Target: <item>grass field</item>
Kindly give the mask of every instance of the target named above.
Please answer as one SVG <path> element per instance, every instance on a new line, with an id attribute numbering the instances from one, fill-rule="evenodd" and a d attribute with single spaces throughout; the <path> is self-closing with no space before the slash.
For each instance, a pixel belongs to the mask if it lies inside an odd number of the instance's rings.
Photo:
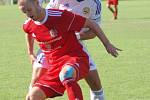
<path id="1" fill-rule="evenodd" d="M 150 100 L 150 49 L 150 15 L 149 10 L 150 12 L 150 0 L 133 0 L 131 1 L 119 1 L 119 13 L 118 20 L 112 20 L 112 15 L 106 7 L 106 2 L 103 2 L 102 21 L 102 27 L 110 40 L 117 46 L 123 50 L 118 58 L 114 58 L 107 54 L 104 48 L 101 44 L 98 39 L 94 39 L 86 42 L 89 50 L 97 65 L 97 68 L 100 74 L 103 87 L 105 92 L 106 100 Z M 17 6 L 0 6 L 0 56 L 0 100 L 25 100 L 25 96 L 28 89 L 28 85 L 30 80 L 31 72 L 31 66 L 27 56 L 25 47 L 26 47 L 25 43 L 24 34 L 22 30 L 22 24 L 24 21 L 24 15 L 22 15 Z M 89 100 L 89 89 L 87 85 L 84 81 L 79 81 L 82 88 L 84 96 L 84 100 Z M 66 94 L 62 97 L 51 100 L 67 100 Z"/>

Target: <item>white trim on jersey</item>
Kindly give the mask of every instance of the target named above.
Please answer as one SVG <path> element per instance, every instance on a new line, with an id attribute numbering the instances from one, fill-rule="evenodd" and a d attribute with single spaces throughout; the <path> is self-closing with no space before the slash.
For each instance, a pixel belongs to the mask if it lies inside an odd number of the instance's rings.
<path id="1" fill-rule="evenodd" d="M 40 21 L 34 21 L 35 24 L 39 25 L 43 24 L 47 21 L 48 17 L 48 11 L 49 10 L 45 9 L 45 14 L 46 12 L 45 19 L 44 17 L 43 21 L 39 22 Z"/>
<path id="2" fill-rule="evenodd" d="M 35 21 L 34 20 L 35 24 L 39 25 L 44 24 L 47 20 L 49 15 L 50 16 L 61 16 L 63 12 L 59 11 L 57 11 L 49 9 L 45 9 L 46 14 L 44 20 L 40 22 L 39 21 Z"/>
<path id="3" fill-rule="evenodd" d="M 63 13 L 59 11 L 51 10 L 49 8 L 48 12 L 48 16 L 61 16 L 62 14 Z"/>

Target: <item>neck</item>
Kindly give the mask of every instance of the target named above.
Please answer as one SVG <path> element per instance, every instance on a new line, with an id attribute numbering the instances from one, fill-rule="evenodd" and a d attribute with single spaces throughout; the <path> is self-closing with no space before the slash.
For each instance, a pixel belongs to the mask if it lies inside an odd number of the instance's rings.
<path id="1" fill-rule="evenodd" d="M 44 8 L 40 8 L 42 9 L 39 9 L 39 17 L 38 21 L 40 22 L 43 21 L 46 15 L 45 9 Z"/>

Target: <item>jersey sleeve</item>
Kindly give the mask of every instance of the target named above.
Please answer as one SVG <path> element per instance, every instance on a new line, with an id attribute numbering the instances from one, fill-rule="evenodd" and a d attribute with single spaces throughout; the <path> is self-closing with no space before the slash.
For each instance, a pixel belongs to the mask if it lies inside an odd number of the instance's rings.
<path id="1" fill-rule="evenodd" d="M 67 11 L 65 11 L 62 16 L 60 21 L 61 23 L 61 25 L 62 29 L 60 30 L 69 31 L 80 31 L 81 29 L 81 27 L 82 29 L 85 23 L 86 18 L 83 17 L 75 14 L 71 12 Z"/>
<path id="2" fill-rule="evenodd" d="M 23 29 L 25 33 L 30 34 L 31 34 L 29 30 L 29 26 L 31 19 L 27 19 L 24 23 L 23 25 Z"/>
<path id="3" fill-rule="evenodd" d="M 85 24 L 86 18 L 79 15 L 74 14 L 76 15 L 75 16 L 73 20 L 70 24 L 70 26 L 68 30 L 79 31 L 83 28 L 84 24 Z"/>

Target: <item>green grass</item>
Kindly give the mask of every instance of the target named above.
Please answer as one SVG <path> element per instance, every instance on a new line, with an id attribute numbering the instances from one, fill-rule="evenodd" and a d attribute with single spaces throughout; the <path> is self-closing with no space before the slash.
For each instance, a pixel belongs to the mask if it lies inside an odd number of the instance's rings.
<path id="1" fill-rule="evenodd" d="M 106 2 L 103 2 L 102 23 L 102 27 L 108 37 L 115 45 L 123 50 L 118 58 L 114 58 L 107 54 L 104 48 L 101 44 L 97 38 L 93 40 L 86 41 L 87 46 L 89 50 L 97 65 L 97 68 L 100 74 L 103 87 L 105 91 L 106 100 L 150 100 L 150 91 L 149 93 L 150 88 L 149 83 L 150 85 L 150 66 L 149 62 L 150 56 L 150 27 L 149 29 L 150 23 L 150 10 L 149 6 L 150 2 L 149 0 L 144 0 L 140 1 L 133 0 L 131 1 L 119 1 L 119 13 L 118 20 L 112 20 L 112 15 L 106 7 Z M 26 53 L 26 47 L 25 43 L 24 34 L 22 30 L 22 24 L 24 21 L 24 15 L 22 15 L 17 6 L 0 6 L 0 47 L 1 45 L 0 52 L 0 100 L 25 100 L 25 95 L 28 90 L 28 85 L 30 80 L 31 72 L 31 66 Z M 84 100 L 89 100 L 89 90 L 88 85 L 83 81 L 79 81 L 82 88 L 84 96 Z M 63 97 L 57 98 L 51 100 L 67 100 L 67 96 L 65 94 Z"/>

